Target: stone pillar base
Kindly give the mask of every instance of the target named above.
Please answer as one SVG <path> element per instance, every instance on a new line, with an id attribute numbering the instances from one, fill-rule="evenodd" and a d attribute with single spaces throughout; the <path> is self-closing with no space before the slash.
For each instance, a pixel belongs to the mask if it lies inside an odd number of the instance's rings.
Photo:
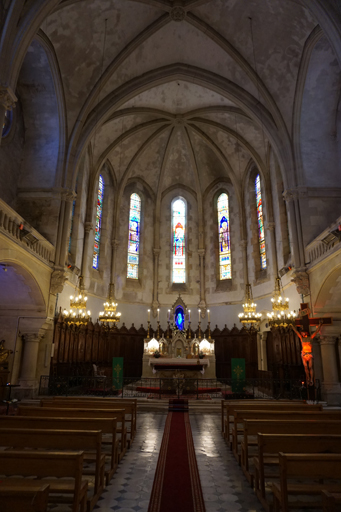
<path id="1" fill-rule="evenodd" d="M 14 388 L 12 388 L 11 398 L 16 398 L 20 400 L 25 398 L 36 398 L 38 395 L 39 389 L 39 385 L 37 380 L 20 380 L 19 383 L 20 387 Z"/>
<path id="2" fill-rule="evenodd" d="M 328 405 L 341 405 L 341 384 L 333 382 L 334 383 L 323 382 L 322 385 L 322 400 L 326 401 Z"/>

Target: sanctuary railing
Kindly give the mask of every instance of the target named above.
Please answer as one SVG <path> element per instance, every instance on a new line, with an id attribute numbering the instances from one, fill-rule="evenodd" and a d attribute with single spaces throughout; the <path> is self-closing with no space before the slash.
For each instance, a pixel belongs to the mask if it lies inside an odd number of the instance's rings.
<path id="1" fill-rule="evenodd" d="M 223 399 L 255 399 L 259 398 L 288 399 L 307 399 L 307 389 L 300 379 L 245 379 L 241 380 L 231 379 L 205 379 L 183 378 L 124 378 L 122 382 L 113 381 L 109 376 L 65 376 L 40 376 L 39 396 L 114 396 L 124 398 L 146 398 L 153 399 L 184 398 L 200 400 Z M 315 400 L 320 402 L 321 396 L 320 382 L 316 379 Z"/>

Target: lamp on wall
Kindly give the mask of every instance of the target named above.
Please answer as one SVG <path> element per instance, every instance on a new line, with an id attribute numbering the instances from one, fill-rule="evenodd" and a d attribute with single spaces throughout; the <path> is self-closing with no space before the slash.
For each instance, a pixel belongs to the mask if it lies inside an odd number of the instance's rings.
<path id="1" fill-rule="evenodd" d="M 296 316 L 296 313 L 292 311 L 289 313 L 289 299 L 284 297 L 283 289 L 282 287 L 281 280 L 278 276 L 275 281 L 275 287 L 273 297 L 271 298 L 272 306 L 272 312 L 267 314 L 269 326 L 273 328 L 287 327 L 290 325 L 294 325 Z"/>
<path id="2" fill-rule="evenodd" d="M 243 305 L 243 312 L 238 315 L 241 323 L 242 323 L 244 328 L 249 331 L 254 331 L 258 330 L 261 319 L 261 314 L 256 312 L 257 305 L 253 302 L 252 289 L 251 285 L 247 282 L 245 293 L 245 302 Z"/>
<path id="3" fill-rule="evenodd" d="M 68 323 L 72 323 L 76 325 L 84 324 L 88 323 L 91 319 L 91 312 L 86 309 L 88 299 L 84 290 L 83 283 L 83 278 L 84 277 L 80 276 L 78 282 L 78 286 L 76 289 L 76 293 L 75 297 L 70 295 L 70 309 L 68 312 L 65 308 L 63 312 L 64 321 Z"/>

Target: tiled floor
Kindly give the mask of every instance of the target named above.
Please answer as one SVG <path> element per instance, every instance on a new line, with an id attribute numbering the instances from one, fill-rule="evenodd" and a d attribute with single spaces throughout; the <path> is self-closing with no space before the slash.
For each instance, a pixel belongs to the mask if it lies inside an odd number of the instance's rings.
<path id="1" fill-rule="evenodd" d="M 220 434 L 221 422 L 220 414 L 190 414 L 190 418 L 193 436 L 206 508 L 206 512 L 247 512 L 263 510 L 246 480 L 242 472 Z M 165 422 L 166 414 L 145 413 L 138 416 L 138 432 L 131 449 L 127 453 L 120 465 L 110 485 L 106 490 L 95 508 L 96 512 L 147 512 Z"/>

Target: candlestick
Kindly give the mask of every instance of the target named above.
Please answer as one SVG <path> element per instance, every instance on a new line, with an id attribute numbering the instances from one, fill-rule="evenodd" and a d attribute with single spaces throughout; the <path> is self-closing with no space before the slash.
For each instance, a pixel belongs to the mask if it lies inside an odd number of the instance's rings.
<path id="1" fill-rule="evenodd" d="M 148 309 L 148 322 L 150 322 L 150 309 Z"/>
<path id="2" fill-rule="evenodd" d="M 208 322 L 210 322 L 210 310 L 207 310 L 208 316 Z"/>
<path id="3" fill-rule="evenodd" d="M 211 339 L 210 323 L 211 322 L 208 322 L 208 338 Z"/>
<path id="4" fill-rule="evenodd" d="M 158 319 L 159 322 L 159 311 L 161 310 L 157 309 Z"/>
<path id="5" fill-rule="evenodd" d="M 150 322 L 148 319 L 148 326 L 147 337 L 149 340 L 150 336 Z"/>
<path id="6" fill-rule="evenodd" d="M 188 338 L 191 339 L 191 328 L 190 327 L 191 323 L 189 320 L 188 325 L 188 330 L 189 334 Z"/>
<path id="7" fill-rule="evenodd" d="M 170 314 L 171 310 L 169 308 L 168 313 L 168 323 L 170 320 Z"/>
<path id="8" fill-rule="evenodd" d="M 200 315 L 201 311 L 202 310 L 198 309 L 199 319 L 199 323 L 200 321 Z"/>
<path id="9" fill-rule="evenodd" d="M 190 316 L 191 310 L 188 310 L 188 319 L 190 323 Z"/>
<path id="10" fill-rule="evenodd" d="M 169 336 L 169 323 L 170 323 L 168 319 L 168 323 L 167 321 L 168 325 L 167 330 L 167 336 L 166 336 L 168 340 Z"/>

